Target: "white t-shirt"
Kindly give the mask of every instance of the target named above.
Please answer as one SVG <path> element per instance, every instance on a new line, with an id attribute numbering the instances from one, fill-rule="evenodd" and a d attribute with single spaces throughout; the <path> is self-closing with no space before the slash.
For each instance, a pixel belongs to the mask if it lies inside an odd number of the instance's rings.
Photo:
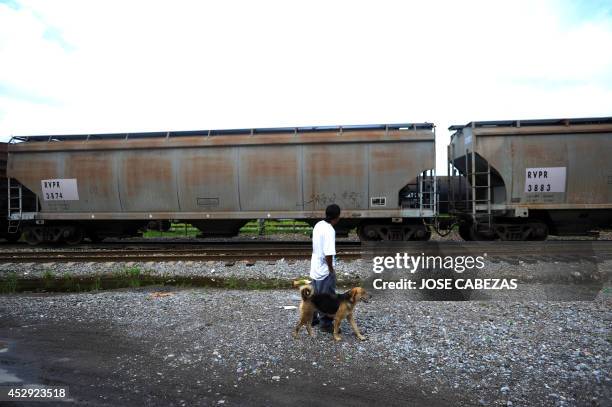
<path id="1" fill-rule="evenodd" d="M 317 223 L 313 229 L 312 236 L 313 251 L 311 261 L 310 277 L 315 280 L 321 280 L 328 276 L 329 270 L 325 257 L 329 255 L 336 255 L 335 244 L 335 230 L 332 225 L 324 220 L 322 220 Z"/>

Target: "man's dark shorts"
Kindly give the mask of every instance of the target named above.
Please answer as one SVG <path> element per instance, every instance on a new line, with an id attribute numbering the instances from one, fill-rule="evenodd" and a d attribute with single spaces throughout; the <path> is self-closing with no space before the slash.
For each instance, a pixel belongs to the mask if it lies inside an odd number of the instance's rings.
<path id="1" fill-rule="evenodd" d="M 334 295 L 336 294 L 336 280 L 335 273 L 331 273 L 323 279 L 319 280 L 312 280 L 312 284 L 315 293 L 326 293 Z M 333 319 L 330 318 L 317 312 L 313 316 L 313 325 L 316 324 L 320 319 L 322 328 L 326 328 L 332 326 Z"/>

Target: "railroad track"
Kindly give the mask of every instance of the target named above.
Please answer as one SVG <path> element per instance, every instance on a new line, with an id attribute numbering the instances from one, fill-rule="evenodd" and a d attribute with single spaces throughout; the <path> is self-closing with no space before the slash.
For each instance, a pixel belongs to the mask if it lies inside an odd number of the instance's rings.
<path id="1" fill-rule="evenodd" d="M 227 248 L 216 250 L 162 250 L 139 250 L 71 251 L 19 252 L 6 252 L 0 253 L 0 262 L 9 263 L 52 262 L 114 262 L 121 261 L 125 262 L 176 261 L 226 261 L 249 260 L 254 261 L 288 259 L 286 260 L 308 259 L 311 255 L 310 251 L 292 249 L 277 249 L 266 251 L 250 249 Z M 342 255 L 352 259 L 360 257 L 360 252 L 343 252 Z"/>
<path id="2" fill-rule="evenodd" d="M 144 262 L 191 261 L 214 261 L 233 262 L 241 260 L 256 261 L 265 261 L 310 259 L 311 247 L 309 242 L 286 244 L 286 242 L 273 242 L 252 245 L 241 242 L 236 244 L 191 246 L 181 248 L 133 247 L 87 250 L 48 248 L 50 249 L 0 251 L 0 263 L 92 262 Z M 570 258 L 584 258 L 605 259 L 612 258 L 612 241 L 554 241 L 532 242 L 416 242 L 373 244 L 361 244 L 357 242 L 343 242 L 337 246 L 339 258 L 345 260 L 383 255 L 387 256 L 405 252 L 411 255 L 442 256 L 454 256 L 467 255 L 480 256 L 486 254 L 490 260 L 511 258 L 528 261 L 535 261 L 539 259 L 564 261 Z"/>
<path id="3" fill-rule="evenodd" d="M 140 241 L 130 241 L 89 243 L 85 242 L 75 246 L 39 245 L 35 246 L 31 246 L 23 242 L 8 244 L 0 244 L 0 252 L 4 251 L 19 250 L 29 251 L 44 250 L 107 250 L 114 249 L 137 250 L 149 250 L 153 249 L 164 250 L 168 250 L 175 249 L 180 250 L 217 249 L 242 247 L 247 248 L 259 248 L 263 249 L 278 248 L 295 248 L 310 249 L 312 246 L 312 242 L 307 240 L 297 241 L 293 240 L 285 241 L 256 240 L 248 241 L 239 240 L 235 241 L 210 241 L 184 240 L 153 241 L 144 240 Z M 336 241 L 336 247 L 359 247 L 361 243 L 358 241 Z"/>

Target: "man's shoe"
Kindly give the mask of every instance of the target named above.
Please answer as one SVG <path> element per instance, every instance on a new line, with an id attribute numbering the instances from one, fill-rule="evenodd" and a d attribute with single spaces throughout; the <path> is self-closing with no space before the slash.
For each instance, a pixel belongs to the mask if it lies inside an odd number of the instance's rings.
<path id="1" fill-rule="evenodd" d="M 319 324 L 320 322 L 321 321 L 317 318 L 318 319 L 313 319 L 311 323 L 311 326 L 315 326 Z"/>
<path id="2" fill-rule="evenodd" d="M 321 325 L 321 330 L 328 333 L 333 333 L 333 325 Z M 341 333 L 340 327 L 338 330 L 338 333 Z"/>

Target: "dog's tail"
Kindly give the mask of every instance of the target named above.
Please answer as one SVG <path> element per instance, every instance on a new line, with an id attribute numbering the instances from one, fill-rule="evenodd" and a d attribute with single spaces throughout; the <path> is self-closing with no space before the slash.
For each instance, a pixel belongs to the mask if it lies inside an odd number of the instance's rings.
<path id="1" fill-rule="evenodd" d="M 313 293 L 313 289 L 311 285 L 305 285 L 301 287 L 300 288 L 300 293 L 303 300 L 306 301 L 311 297 Z"/>

